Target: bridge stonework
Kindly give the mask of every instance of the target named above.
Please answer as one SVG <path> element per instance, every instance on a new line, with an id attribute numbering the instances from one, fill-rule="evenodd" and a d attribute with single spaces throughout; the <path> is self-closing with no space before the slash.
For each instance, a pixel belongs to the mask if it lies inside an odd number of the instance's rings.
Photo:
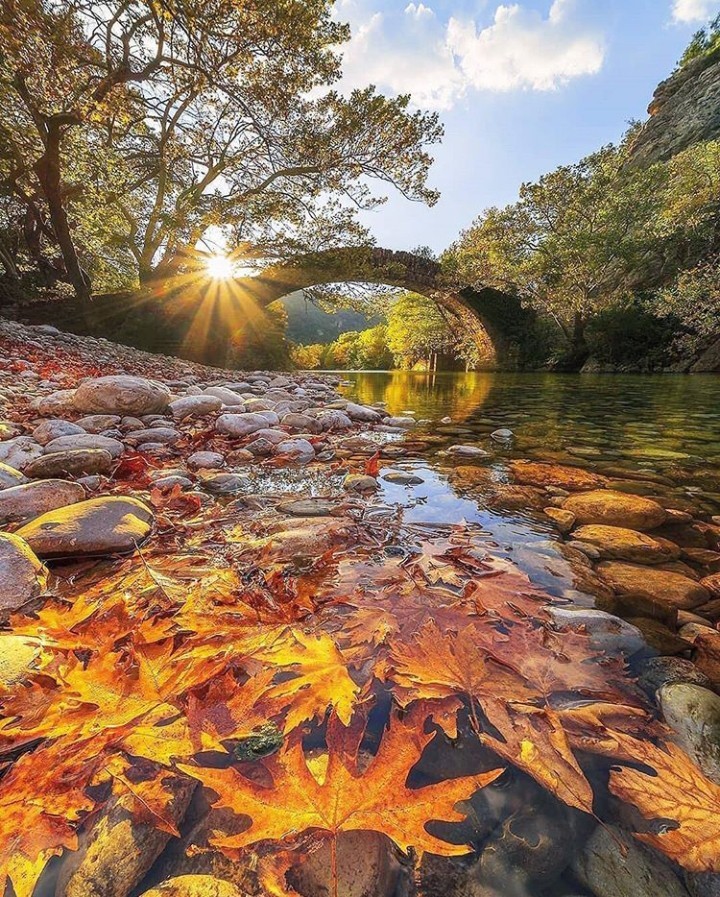
<path id="1" fill-rule="evenodd" d="M 522 364 L 523 342 L 535 316 L 523 308 L 517 298 L 489 288 L 476 289 L 450 284 L 444 278 L 440 263 L 433 259 L 407 252 L 373 247 L 340 249 L 304 256 L 263 269 L 259 276 L 238 278 L 236 286 L 264 306 L 293 292 L 317 286 L 338 283 L 358 283 L 381 284 L 418 293 L 432 300 L 445 310 L 485 353 L 490 340 L 494 355 L 493 363 L 497 368 L 514 369 Z"/>

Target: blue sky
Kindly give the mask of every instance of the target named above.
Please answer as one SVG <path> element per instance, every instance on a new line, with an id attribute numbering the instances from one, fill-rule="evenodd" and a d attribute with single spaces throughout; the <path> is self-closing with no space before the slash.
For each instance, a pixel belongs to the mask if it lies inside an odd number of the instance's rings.
<path id="1" fill-rule="evenodd" d="M 522 181 L 531 180 L 561 164 L 576 160 L 607 142 L 618 141 L 630 120 L 644 118 L 655 86 L 671 72 L 695 30 L 720 12 L 720 0 L 520 0 L 503 4 L 493 0 L 337 0 L 337 16 L 352 25 L 353 38 L 345 51 L 345 85 L 359 86 L 372 81 L 385 93 L 411 92 L 418 106 L 439 111 L 447 134 L 437 152 L 430 183 L 442 192 L 441 200 L 432 210 L 396 197 L 364 219 L 380 245 L 404 250 L 423 244 L 442 251 L 485 207 L 512 202 Z"/>

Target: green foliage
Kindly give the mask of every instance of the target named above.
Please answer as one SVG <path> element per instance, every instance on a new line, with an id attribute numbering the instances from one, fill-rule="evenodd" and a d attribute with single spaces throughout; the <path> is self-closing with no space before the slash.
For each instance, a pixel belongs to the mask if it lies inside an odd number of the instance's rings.
<path id="1" fill-rule="evenodd" d="M 661 167 L 638 171 L 625 169 L 626 147 L 609 146 L 573 165 L 563 166 L 534 183 L 523 184 L 518 202 L 503 209 L 491 208 L 467 231 L 445 257 L 445 265 L 464 281 L 480 286 L 489 286 L 518 295 L 556 320 L 571 342 L 583 341 L 585 325 L 595 313 L 627 295 L 629 277 L 642 265 L 649 241 L 656 239 L 646 226 L 659 214 L 666 173 Z"/>
<path id="2" fill-rule="evenodd" d="M 720 48 L 720 15 L 712 21 L 708 27 L 702 29 L 695 33 L 690 44 L 685 51 L 679 63 L 679 69 L 684 68 L 691 63 L 696 60 L 710 55 Z"/>
<path id="3" fill-rule="evenodd" d="M 717 337 L 720 331 L 720 254 L 682 273 L 672 285 L 658 293 L 658 312 L 667 318 L 679 321 L 683 328 L 676 336 L 676 345 L 682 350 L 687 350 L 693 353 L 704 348 L 710 340 Z"/>
<path id="4" fill-rule="evenodd" d="M 588 326 L 587 333 L 588 346 L 592 357 L 600 363 L 635 370 L 640 366 L 649 371 L 660 369 L 672 361 L 671 350 L 676 323 L 668 319 L 663 320 L 655 314 L 652 305 L 637 300 L 625 304 L 608 308 L 600 312 Z"/>
<path id="5" fill-rule="evenodd" d="M 334 18 L 332 0 L 251 0 L 241 3 L 212 0 L 159 6 L 154 0 L 73 0 L 72 5 L 43 0 L 5 0 L 0 9 L 0 192 L 9 197 L 21 216 L 30 214 L 36 222 L 38 245 L 28 246 L 28 258 L 39 267 L 45 261 L 85 296 L 93 279 L 103 287 L 192 273 L 195 250 L 211 228 L 220 229 L 237 252 L 264 258 L 366 242 L 368 236 L 355 213 L 381 204 L 387 184 L 399 189 L 409 199 L 433 204 L 438 195 L 426 186 L 431 148 L 443 135 L 436 115 L 411 110 L 409 96 L 386 98 L 369 87 L 343 95 L 331 88 L 341 75 L 340 47 L 349 37 L 349 29 Z M 4 221 L 21 233 L 15 216 Z"/>

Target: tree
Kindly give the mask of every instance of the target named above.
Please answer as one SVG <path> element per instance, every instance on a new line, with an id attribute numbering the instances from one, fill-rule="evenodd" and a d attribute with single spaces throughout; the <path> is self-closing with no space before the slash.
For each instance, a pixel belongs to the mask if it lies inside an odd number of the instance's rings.
<path id="1" fill-rule="evenodd" d="M 503 209 L 493 208 L 483 214 L 444 258 L 448 268 L 463 280 L 478 286 L 490 286 L 516 294 L 553 317 L 565 334 L 573 356 L 580 362 L 587 356 L 585 329 L 596 313 L 629 293 L 633 281 L 663 249 L 663 238 L 656 233 L 655 224 L 661 211 L 668 170 L 663 165 L 639 170 L 625 168 L 626 147 L 608 146 L 573 165 L 563 166 L 534 183 L 523 184 L 518 202 Z"/>
<path id="2" fill-rule="evenodd" d="M 265 309 L 247 317 L 243 326 L 233 334 L 230 366 L 246 370 L 260 369 L 269 370 L 288 370 L 291 366 L 290 346 L 286 338 L 287 313 L 281 302 L 274 302 Z"/>
<path id="3" fill-rule="evenodd" d="M 372 181 L 393 186 L 410 199 L 433 203 L 437 195 L 424 185 L 431 160 L 426 148 L 441 139 L 437 116 L 408 111 L 409 97 L 387 99 L 368 87 L 345 98 L 330 88 L 340 75 L 339 45 L 349 37 L 348 29 L 332 17 L 332 0 L 249 0 L 243 4 L 221 0 L 110 0 L 100 5 L 92 0 L 5 0 L 0 25 L 2 100 L 12 126 L 4 127 L 1 135 L 15 161 L 9 180 L 18 198 L 40 205 L 61 251 L 68 278 L 80 296 L 90 296 L 90 277 L 82 265 L 67 203 L 86 188 L 82 182 L 71 182 L 72 143 L 78 138 L 107 147 L 124 162 L 101 202 L 122 220 L 109 241 L 132 259 L 140 282 L 192 268 L 194 249 L 210 228 L 221 228 L 241 252 L 267 256 L 367 239 L 353 212 L 384 201 L 370 190 Z"/>
<path id="4" fill-rule="evenodd" d="M 708 56 L 720 47 L 720 14 L 710 24 L 708 27 L 701 29 L 695 33 L 689 45 L 685 51 L 681 59 L 678 67 L 682 69 L 697 59 Z"/>
<path id="5" fill-rule="evenodd" d="M 405 293 L 393 304 L 388 313 L 387 338 L 388 347 L 394 356 L 396 366 L 408 369 L 425 360 L 430 368 L 432 358 L 439 353 L 451 354 L 457 345 L 457 336 L 453 332 L 438 306 L 431 300 L 414 293 Z"/>

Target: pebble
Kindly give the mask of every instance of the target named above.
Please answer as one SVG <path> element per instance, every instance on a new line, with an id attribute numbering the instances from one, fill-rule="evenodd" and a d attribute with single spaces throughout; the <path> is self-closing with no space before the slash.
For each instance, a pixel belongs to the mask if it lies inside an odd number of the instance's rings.
<path id="1" fill-rule="evenodd" d="M 558 607 L 550 607 L 549 613 L 555 626 L 577 629 L 583 628 L 589 634 L 591 642 L 597 650 L 606 652 L 611 656 L 618 651 L 629 656 L 645 648 L 645 639 L 638 628 L 617 617 L 599 610 L 582 608 L 574 609 Z"/>
<path id="2" fill-rule="evenodd" d="M 465 457 L 490 457 L 490 453 L 476 446 L 468 445 L 452 445 L 447 450 L 448 453 Z"/>
<path id="3" fill-rule="evenodd" d="M 244 405 L 244 399 L 239 394 L 232 390 L 221 386 L 216 386 L 212 387 L 208 387 L 199 398 L 208 397 L 217 399 L 225 406 L 240 406 Z"/>
<path id="4" fill-rule="evenodd" d="M 123 452 L 125 448 L 122 442 L 116 439 L 97 434 L 92 434 L 83 432 L 82 435 L 74 435 L 62 436 L 52 440 L 45 445 L 44 450 L 45 454 L 52 454 L 65 451 L 82 450 L 88 449 L 93 450 L 98 449 L 106 451 L 114 458 L 118 458 Z"/>
<path id="5" fill-rule="evenodd" d="M 352 422 L 348 415 L 338 409 L 328 409 L 321 412 L 316 419 L 322 431 L 335 431 L 348 429 L 352 427 Z"/>
<path id="6" fill-rule="evenodd" d="M 84 435 L 85 431 L 82 427 L 64 420 L 56 419 L 52 419 L 43 422 L 34 429 L 32 435 L 33 439 L 41 445 L 44 446 L 53 440 L 63 436 Z"/>
<path id="7" fill-rule="evenodd" d="M 179 420 L 183 420 L 194 417 L 202 417 L 220 410 L 223 404 L 222 399 L 212 395 L 200 394 L 202 395 L 189 395 L 176 399 L 169 404 L 170 411 L 174 419 Z"/>
<path id="8" fill-rule="evenodd" d="M 635 838 L 616 827 L 606 825 L 597 827 L 571 866 L 579 881 L 598 897 L 680 897 L 689 897 L 687 890 L 668 863 L 657 853 L 643 847 Z"/>
<path id="9" fill-rule="evenodd" d="M 235 885 L 230 882 L 211 875 L 199 874 L 190 874 L 177 876 L 162 882 L 148 891 L 144 891 L 142 897 L 244 897 L 244 893 L 239 890 Z"/>
<path id="10" fill-rule="evenodd" d="M 369 423 L 374 423 L 378 422 L 382 419 L 382 415 L 375 409 L 365 406 L 353 403 L 348 403 L 345 408 L 345 412 L 351 420 Z"/>
<path id="11" fill-rule="evenodd" d="M 93 448 L 61 451 L 41 456 L 32 462 L 26 467 L 27 475 L 33 478 L 48 478 L 94 474 L 106 474 L 112 469 L 113 459 L 110 453 L 103 449 Z"/>
<path id="12" fill-rule="evenodd" d="M 424 481 L 421 477 L 405 471 L 392 470 L 382 475 L 382 479 L 393 484 L 409 486 L 412 485 L 419 485 L 424 483 Z"/>
<path id="13" fill-rule="evenodd" d="M 222 414 L 216 421 L 215 428 L 218 432 L 227 435 L 241 438 L 252 434 L 261 429 L 265 429 L 272 424 L 266 417 L 267 412 L 250 412 L 239 414 L 232 413 Z"/>
<path id="14" fill-rule="evenodd" d="M 688 755 L 692 757 L 708 778 L 720 785 L 720 697 L 712 691 L 693 683 L 676 683 L 662 686 L 658 692 L 658 701 L 664 720 L 673 730 L 675 734 L 674 740 Z"/>
<path id="15" fill-rule="evenodd" d="M 249 481 L 247 477 L 239 474 L 228 472 L 222 472 L 208 475 L 202 478 L 201 482 L 204 489 L 213 494 L 219 495 L 232 494 L 241 490 L 249 486 Z"/>
<path id="16" fill-rule="evenodd" d="M 617 593 L 635 594 L 683 609 L 690 610 L 710 601 L 710 593 L 699 583 L 681 574 L 667 570 L 615 561 L 604 561 L 598 565 L 597 571 L 601 578 L 611 586 Z"/>
<path id="17" fill-rule="evenodd" d="M 155 444 L 172 445 L 177 442 L 182 438 L 183 434 L 176 429 L 165 427 L 152 427 L 152 428 L 134 431 L 126 436 L 126 442 L 132 445 L 137 445 L 150 442 Z"/>
<path id="18" fill-rule="evenodd" d="M 307 440 L 300 438 L 292 438 L 279 443 L 275 447 L 276 454 L 290 459 L 295 462 L 301 463 L 305 463 L 311 460 L 315 457 L 315 450 L 312 444 Z"/>
<path id="19" fill-rule="evenodd" d="M 106 414 L 98 414 L 86 416 L 76 421 L 76 425 L 80 427 L 85 431 L 89 433 L 102 433 L 110 429 L 123 425 L 125 420 L 118 415 Z M 141 421 L 136 421 L 141 426 Z"/>
<path id="20" fill-rule="evenodd" d="M 124 415 L 141 415 L 165 411 L 170 400 L 170 390 L 162 384 L 145 378 L 125 375 L 112 375 L 87 380 L 80 384 L 74 393 L 73 404 L 77 410 L 89 413 L 104 413 Z"/>
<path id="21" fill-rule="evenodd" d="M 88 500 L 51 511 L 26 524 L 18 530 L 17 535 L 26 541 L 40 558 L 49 558 L 105 555 L 131 552 L 148 537 L 151 531 L 154 517 L 151 509 L 137 499 L 122 497 L 107 496 Z"/>
<path id="22" fill-rule="evenodd" d="M 7 464 L 0 462 L 0 491 L 17 486 L 23 483 L 27 482 L 27 478 L 18 470 Z"/>
<path id="23" fill-rule="evenodd" d="M 0 533 L 0 622 L 5 622 L 11 614 L 20 610 L 25 605 L 40 596 L 47 587 L 47 572 L 29 544 L 18 534 Z"/>
<path id="24" fill-rule="evenodd" d="M 27 436 L 21 436 L 0 443 L 0 462 L 19 471 L 24 472 L 25 468 L 34 460 L 43 454 L 43 447 L 31 437 Z"/>
<path id="25" fill-rule="evenodd" d="M 597 548 L 599 556 L 605 559 L 625 560 L 640 564 L 657 564 L 678 559 L 680 552 L 679 547 L 668 540 L 652 537 L 636 531 L 620 527 L 597 525 L 584 525 L 573 531 L 573 539 L 588 543 Z"/>
<path id="26" fill-rule="evenodd" d="M 278 511 L 285 514 L 289 514 L 294 517 L 323 517 L 330 516 L 337 507 L 338 509 L 338 503 L 329 499 L 317 498 L 308 498 L 285 502 L 277 506 Z"/>
<path id="27" fill-rule="evenodd" d="M 360 493 L 369 493 L 377 491 L 378 487 L 377 481 L 373 476 L 358 474 L 348 474 L 343 481 L 343 487 L 346 491 Z"/>
<path id="28" fill-rule="evenodd" d="M 52 510 L 82 501 L 86 494 L 82 485 L 59 479 L 47 479 L 19 485 L 0 491 L 0 521 L 22 521 L 30 519 Z"/>
<path id="29" fill-rule="evenodd" d="M 199 451 L 190 455 L 187 459 L 188 467 L 195 469 L 216 469 L 225 466 L 225 459 L 223 455 L 219 453 L 210 451 Z"/>

